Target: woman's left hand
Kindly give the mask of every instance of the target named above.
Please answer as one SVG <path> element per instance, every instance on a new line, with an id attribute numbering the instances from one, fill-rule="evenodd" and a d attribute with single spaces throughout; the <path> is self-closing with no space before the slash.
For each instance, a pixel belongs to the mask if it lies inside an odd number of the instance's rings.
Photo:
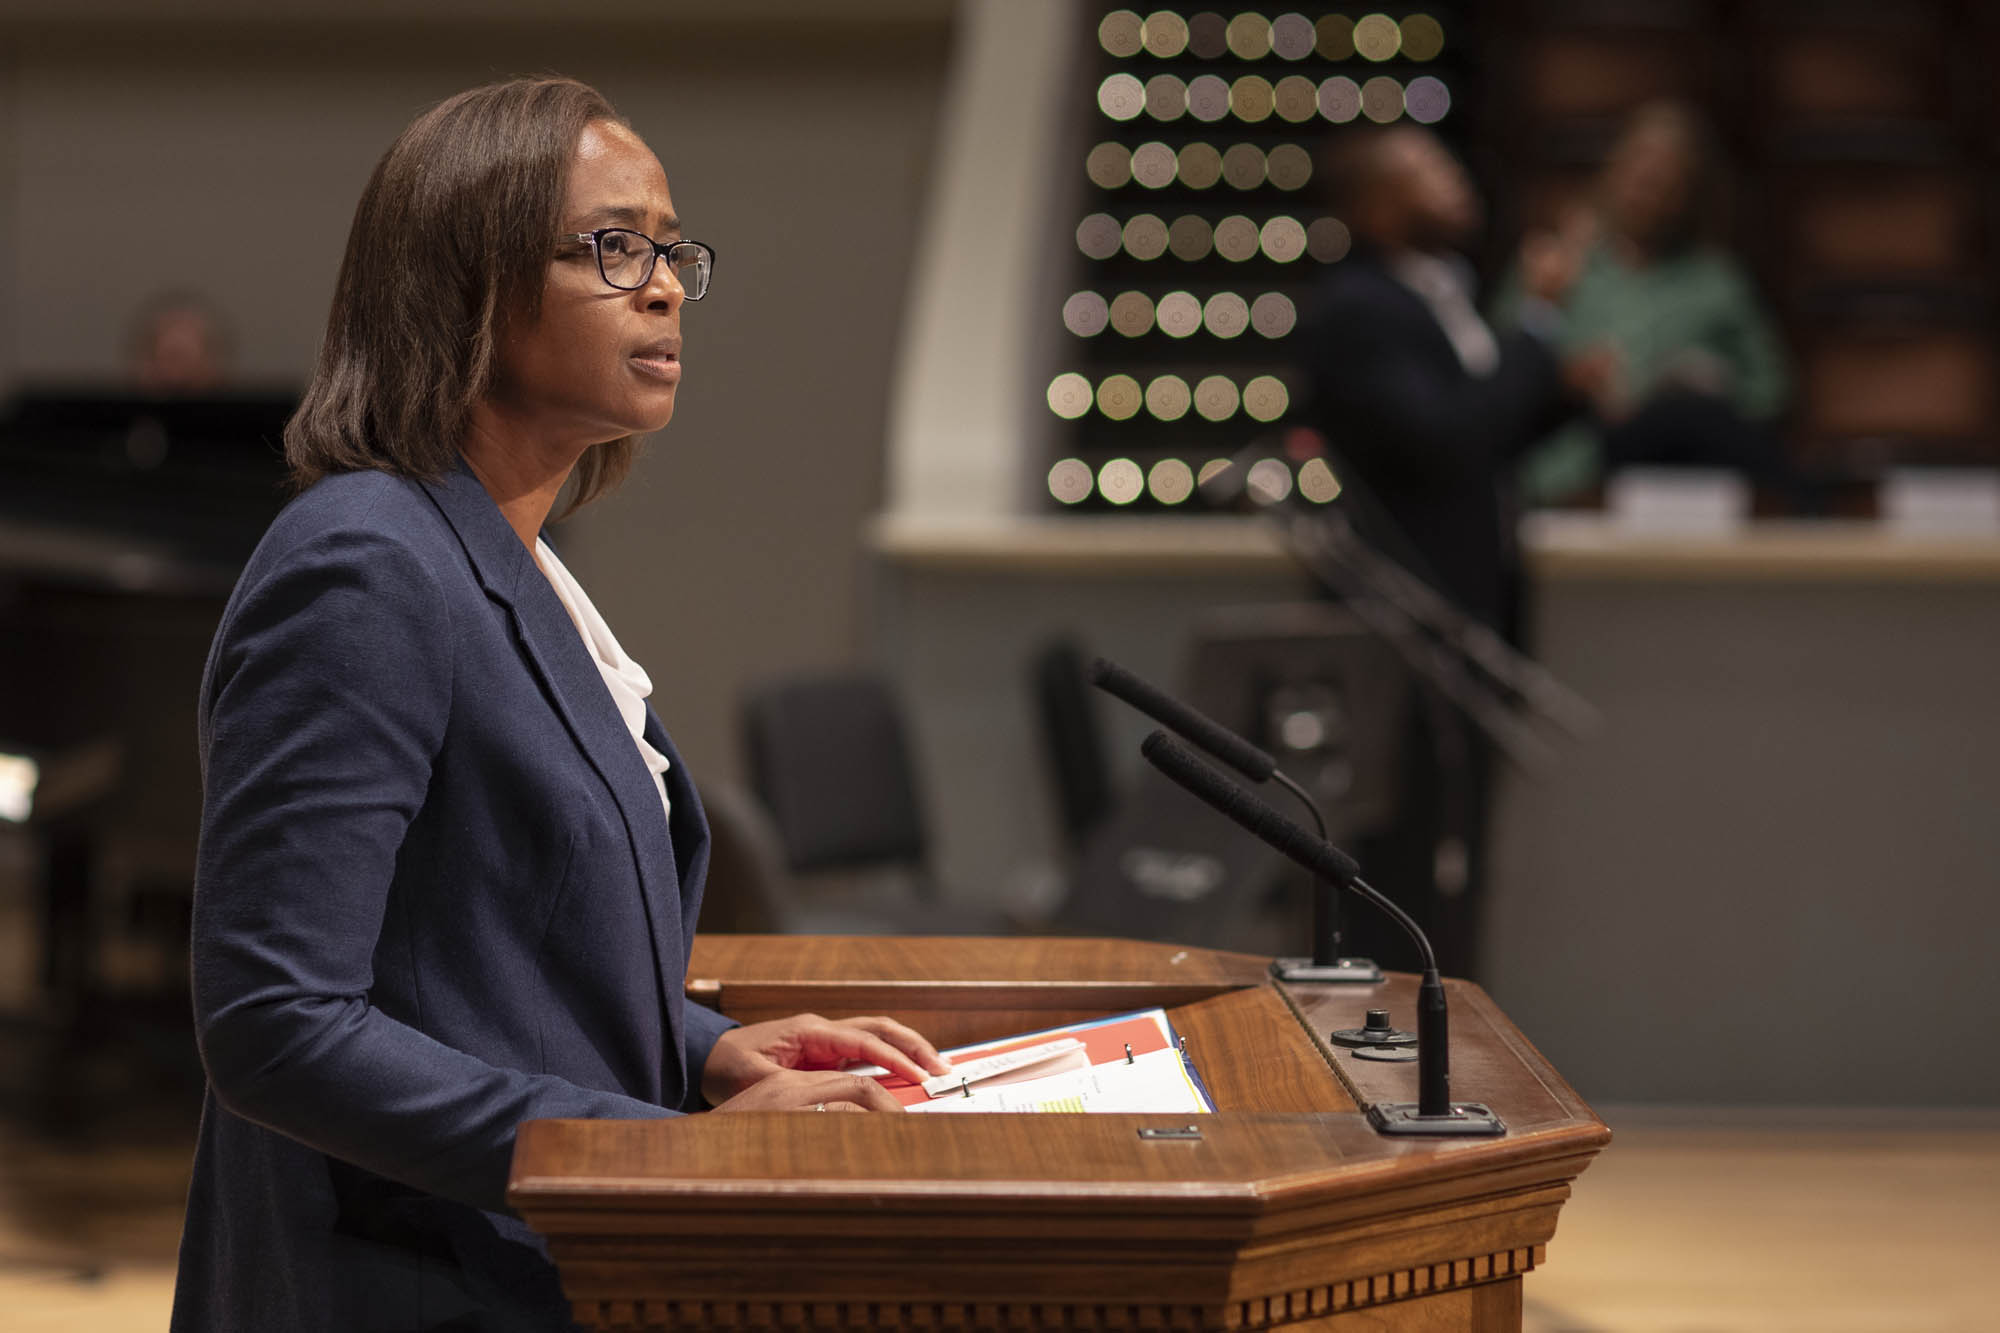
<path id="1" fill-rule="evenodd" d="M 778 1070 L 836 1070 L 853 1063 L 874 1063 L 913 1083 L 951 1069 L 929 1042 L 911 1028 L 886 1017 L 858 1017 L 835 1021 L 808 1013 L 785 1019 L 742 1026 L 723 1033 L 711 1051 L 703 1072 L 702 1094 L 711 1105 L 722 1103 Z"/>

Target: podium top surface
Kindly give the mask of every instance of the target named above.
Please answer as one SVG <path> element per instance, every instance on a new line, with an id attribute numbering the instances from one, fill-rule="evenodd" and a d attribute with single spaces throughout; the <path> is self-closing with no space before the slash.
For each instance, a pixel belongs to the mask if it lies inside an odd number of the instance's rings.
<path id="1" fill-rule="evenodd" d="M 833 1016 L 886 1012 L 947 1047 L 1152 1005 L 1165 1007 L 1213 1095 L 1219 1115 L 1202 1116 L 1198 1143 L 1141 1142 L 1136 1129 L 1182 1123 L 1173 1116 L 840 1116 L 808 1121 L 773 1113 L 634 1122 L 534 1122 L 523 1129 L 509 1194 L 519 1208 L 596 1199 L 617 1206 L 737 1193 L 752 1179 L 792 1195 L 993 1196 L 996 1185 L 1017 1196 L 1073 1196 L 1101 1188 L 1216 1200 L 1276 1197 L 1292 1182 L 1359 1181 L 1372 1173 L 1449 1176 L 1507 1161 L 1594 1154 L 1609 1132 L 1478 987 L 1451 980 L 1454 1097 L 1492 1105 L 1510 1128 L 1502 1139 L 1402 1139 L 1379 1136 L 1360 1113 L 1376 1102 L 1415 1101 L 1416 1065 L 1365 1061 L 1324 1039 L 1335 1028 L 1360 1026 L 1369 1008 L 1388 1008 L 1400 1025 L 1414 1026 L 1415 978 L 1397 973 L 1373 985 L 1298 985 L 1273 981 L 1266 960 L 1250 955 L 1123 940 L 726 936 L 698 939 L 689 969 L 688 994 L 747 1022 L 809 1010 Z"/>
<path id="2" fill-rule="evenodd" d="M 1057 937 L 889 937 L 869 936 L 703 935 L 696 938 L 687 974 L 689 995 L 698 997 L 724 987 L 818 983 L 852 986 L 887 985 L 928 988 L 959 986 L 1045 991 L 1075 988 L 1229 988 L 1259 985 L 1267 976 L 1269 960 L 1253 955 L 1144 941 Z"/>
<path id="3" fill-rule="evenodd" d="M 1154 1005 L 1165 1008 L 1215 1099 L 1217 1114 L 698 1115 L 651 1121 L 544 1120 L 520 1127 L 509 1202 L 549 1243 L 579 1321 L 592 1327 L 690 1330 L 729 1327 L 1305 1329 L 1342 1310 L 1408 1311 L 1382 1328 L 1518 1328 L 1517 1278 L 1540 1262 L 1571 1182 L 1610 1137 L 1607 1129 L 1476 985 L 1449 981 L 1455 1097 L 1487 1103 L 1508 1122 L 1504 1138 L 1387 1138 L 1362 1113 L 1373 1103 L 1415 1101 L 1416 1065 L 1360 1061 L 1325 1037 L 1384 1007 L 1404 1026 L 1413 1023 L 1417 979 L 1397 973 L 1371 985 L 1281 984 L 1256 956 L 1121 940 L 772 937 L 701 937 L 689 965 L 688 994 L 747 1022 L 810 1010 L 830 1016 L 888 1014 L 949 1047 Z M 1199 1137 L 1160 1140 L 1140 1130 L 1193 1127 Z"/>

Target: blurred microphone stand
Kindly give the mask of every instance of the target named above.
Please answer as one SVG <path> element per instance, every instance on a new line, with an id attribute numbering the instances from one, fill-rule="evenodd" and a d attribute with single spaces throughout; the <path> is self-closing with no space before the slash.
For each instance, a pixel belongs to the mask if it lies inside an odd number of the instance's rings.
<path id="1" fill-rule="evenodd" d="M 1344 603 L 1362 625 L 1382 638 L 1406 664 L 1476 725 L 1518 766 L 1532 773 L 1547 772 L 1557 754 L 1542 732 L 1550 727 L 1575 740 L 1593 731 L 1599 720 L 1598 710 L 1545 669 L 1362 536 L 1344 505 L 1310 506 L 1293 497 L 1270 501 L 1258 495 L 1240 456 L 1201 487 L 1205 496 L 1219 507 L 1250 509 L 1272 522 L 1289 554 Z M 1342 478 L 1344 496 L 1353 484 Z M 1270 455 L 1265 448 L 1245 452 Z"/>

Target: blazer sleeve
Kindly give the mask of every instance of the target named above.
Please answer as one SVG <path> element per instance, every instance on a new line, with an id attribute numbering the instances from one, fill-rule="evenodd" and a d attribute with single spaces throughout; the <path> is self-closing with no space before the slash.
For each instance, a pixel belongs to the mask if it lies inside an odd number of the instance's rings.
<path id="1" fill-rule="evenodd" d="M 450 715 L 454 643 L 448 599 L 416 553 L 381 533 L 325 533 L 296 548 L 238 598 L 217 638 L 203 699 L 204 813 L 197 870 L 193 969 L 198 1041 L 214 1093 L 225 1108 L 333 1156 L 439 1196 L 501 1211 L 517 1124 L 536 1117 L 653 1118 L 677 1113 L 627 1096 L 492 1064 L 448 1046 L 371 1006 L 372 962 L 404 833 L 422 805 Z"/>
<path id="2" fill-rule="evenodd" d="M 706 1062 L 722 1034 L 736 1027 L 739 1023 L 704 1005 L 689 1000 L 684 1009 L 687 1091 L 682 1111 L 698 1111 L 706 1105 L 701 1089 Z"/>
<path id="3" fill-rule="evenodd" d="M 1312 389 L 1315 414 L 1339 450 L 1362 461 L 1367 470 L 1405 485 L 1448 486 L 1479 480 L 1524 450 L 1561 418 L 1564 402 L 1556 358 L 1539 339 L 1519 328 L 1495 329 L 1501 359 L 1491 375 L 1476 377 L 1424 350 L 1426 330 L 1412 327 L 1405 312 L 1382 301 L 1350 298 L 1327 303 L 1303 332 L 1304 371 Z"/>

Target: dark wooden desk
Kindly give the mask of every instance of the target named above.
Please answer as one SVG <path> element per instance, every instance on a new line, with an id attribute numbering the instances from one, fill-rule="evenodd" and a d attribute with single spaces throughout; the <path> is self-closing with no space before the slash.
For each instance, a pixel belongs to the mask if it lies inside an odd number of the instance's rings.
<path id="1" fill-rule="evenodd" d="M 580 1323 L 599 1329 L 1065 1329 L 1518 1330 L 1522 1275 L 1541 1261 L 1572 1182 L 1610 1133 L 1477 986 L 1451 982 L 1455 1094 L 1490 1103 L 1510 1127 L 1503 1139 L 1413 1140 L 1378 1137 L 1361 1113 L 1373 1101 L 1415 1100 L 1415 1065 L 1360 1062 L 1321 1041 L 1326 1030 L 1359 1025 L 1368 1007 L 1413 1016 L 1415 978 L 1395 974 L 1376 987 L 1282 986 L 1251 956 L 1128 941 L 714 937 L 697 942 L 688 992 L 746 1021 L 802 1011 L 893 1014 L 948 1046 L 1153 1004 L 1167 1007 L 1219 1105 L 1196 1143 L 1140 1140 L 1138 1129 L 1187 1122 L 1166 1116 L 701 1116 L 649 1122 L 536 1121 L 522 1127 L 509 1200 L 549 1242 Z"/>

